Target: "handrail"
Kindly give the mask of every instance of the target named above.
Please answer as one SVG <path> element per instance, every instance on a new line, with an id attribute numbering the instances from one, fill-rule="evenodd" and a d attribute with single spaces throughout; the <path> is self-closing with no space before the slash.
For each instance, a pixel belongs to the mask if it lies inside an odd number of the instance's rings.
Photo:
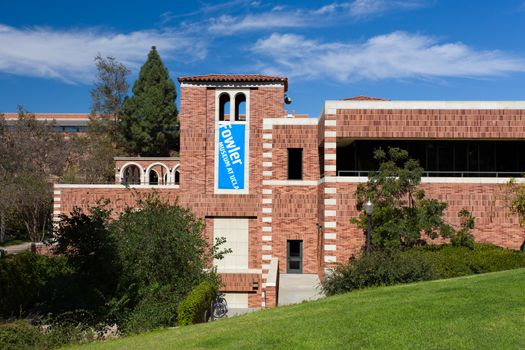
<path id="1" fill-rule="evenodd" d="M 497 178 L 502 177 L 506 178 L 511 177 L 521 177 L 525 175 L 525 170 L 523 171 L 510 172 L 500 171 L 423 171 L 423 177 L 495 177 Z M 371 173 L 376 171 L 368 170 L 338 170 L 336 175 L 341 177 L 348 176 L 367 177 Z"/>

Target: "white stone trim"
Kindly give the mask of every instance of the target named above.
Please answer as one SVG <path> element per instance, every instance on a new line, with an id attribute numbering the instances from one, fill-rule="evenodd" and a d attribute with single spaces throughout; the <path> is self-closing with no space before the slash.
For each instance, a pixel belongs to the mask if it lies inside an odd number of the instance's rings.
<path id="1" fill-rule="evenodd" d="M 262 236 L 262 241 L 264 242 L 268 242 L 272 241 L 272 236 Z"/>
<path id="2" fill-rule="evenodd" d="M 272 134 L 263 134 L 262 137 L 264 140 L 271 140 L 272 138 Z"/>
<path id="3" fill-rule="evenodd" d="M 272 167 L 272 162 L 263 162 L 263 167 Z"/>
<path id="4" fill-rule="evenodd" d="M 324 262 L 327 263 L 336 263 L 336 257 L 334 256 L 324 256 Z"/>
<path id="5" fill-rule="evenodd" d="M 324 160 L 336 160 L 337 158 L 336 159 L 337 154 L 335 153 L 333 154 L 325 154 L 324 158 L 326 159 Z"/>
<path id="6" fill-rule="evenodd" d="M 325 188 L 324 191 L 325 194 L 336 194 L 337 189 L 335 188 Z"/>
<path id="7" fill-rule="evenodd" d="M 272 204 L 272 199 L 270 198 L 263 198 L 262 200 L 262 204 Z"/>
<path id="8" fill-rule="evenodd" d="M 324 212 L 324 216 L 327 217 L 335 217 L 336 215 L 336 211 L 334 210 L 325 210 Z"/>
<path id="9" fill-rule="evenodd" d="M 335 114 L 337 110 L 366 109 L 399 109 L 442 110 L 518 110 L 525 109 L 525 101 L 353 101 L 327 100 L 325 103 L 325 114 Z"/>
<path id="10" fill-rule="evenodd" d="M 333 198 L 326 198 L 328 199 L 324 199 L 324 204 L 327 205 L 336 205 L 337 200 Z"/>
<path id="11" fill-rule="evenodd" d="M 272 208 L 262 208 L 262 213 L 269 214 L 273 213 L 272 212 Z"/>
<path id="12" fill-rule="evenodd" d="M 61 197 L 53 197 L 53 201 L 56 202 L 60 202 L 61 201 Z"/>
<path id="13" fill-rule="evenodd" d="M 272 189 L 263 189 L 262 192 L 262 194 L 267 195 L 271 195 L 273 193 Z"/>
<path id="14" fill-rule="evenodd" d="M 262 245 L 262 251 L 272 251 L 272 246 L 270 245 Z"/>
<path id="15" fill-rule="evenodd" d="M 324 227 L 327 228 L 336 228 L 337 226 L 337 225 L 336 221 L 328 221 L 324 223 Z"/>
<path id="16" fill-rule="evenodd" d="M 336 145 L 337 146 L 335 142 L 328 142 L 324 144 L 324 148 L 327 149 L 336 149 Z"/>
<path id="17" fill-rule="evenodd" d="M 421 177 L 421 183 L 431 183 L 454 184 L 456 183 L 461 184 L 505 184 L 509 182 L 512 178 L 481 177 Z M 341 176 L 342 177 L 335 176 L 337 177 L 326 177 L 324 182 L 351 183 L 364 183 L 368 181 L 368 178 L 364 176 L 351 176 L 347 177 Z M 525 179 L 514 179 L 517 183 L 525 182 Z"/>
<path id="18" fill-rule="evenodd" d="M 53 217 L 52 220 L 54 222 L 60 222 L 61 220 L 61 218 L 59 217 Z"/>
<path id="19" fill-rule="evenodd" d="M 324 136 L 325 137 L 336 137 L 337 132 L 335 131 L 325 131 Z"/>
<path id="20" fill-rule="evenodd" d="M 263 153 L 263 158 L 271 158 L 272 156 L 272 152 L 267 152 Z"/>
<path id="21" fill-rule="evenodd" d="M 272 217 L 262 217 L 262 222 L 265 223 L 272 223 Z"/>
<path id="22" fill-rule="evenodd" d="M 54 190 L 53 193 L 53 195 L 60 195 L 61 193 L 61 191 L 59 190 Z M 57 187 L 57 184 L 55 184 L 54 187 Z"/>
<path id="23" fill-rule="evenodd" d="M 325 239 L 328 240 L 336 240 L 336 233 L 325 233 L 324 236 Z"/>
<path id="24" fill-rule="evenodd" d="M 335 171 L 333 172 L 337 171 L 337 169 L 336 165 L 325 165 L 325 171 Z"/>
<path id="25" fill-rule="evenodd" d="M 127 187 L 132 188 L 137 188 L 152 189 L 150 188 L 163 189 L 167 188 L 170 189 L 179 188 L 179 185 L 144 185 L 146 184 L 140 185 L 127 185 L 129 186 L 118 184 L 56 184 L 54 188 L 63 188 L 61 189 L 70 188 L 84 188 L 91 189 L 89 188 L 96 189 L 94 188 L 100 189 L 104 189 L 125 188 Z"/>
<path id="26" fill-rule="evenodd" d="M 272 171 L 264 171 L 263 170 L 262 175 L 265 176 L 271 177 L 272 175 Z"/>
<path id="27" fill-rule="evenodd" d="M 325 119 L 325 126 L 336 126 L 336 122 L 338 121 L 334 120 L 329 120 Z M 333 114 L 335 114 L 334 112 Z"/>
<path id="28" fill-rule="evenodd" d="M 61 211 L 59 210 L 53 210 L 53 215 L 60 215 L 61 213 Z"/>
<path id="29" fill-rule="evenodd" d="M 276 186 L 316 186 L 318 185 L 318 181 L 314 180 L 263 180 L 263 185 Z"/>
<path id="30" fill-rule="evenodd" d="M 59 203 L 53 203 L 53 208 L 60 208 L 61 206 L 61 204 Z"/>
<path id="31" fill-rule="evenodd" d="M 271 149 L 272 147 L 272 143 L 263 143 L 263 148 L 267 149 Z"/>
<path id="32" fill-rule="evenodd" d="M 336 245 L 334 244 L 325 244 L 324 246 L 324 250 L 327 251 L 336 251 Z"/>
<path id="33" fill-rule="evenodd" d="M 272 259 L 272 255 L 262 255 L 262 260 L 270 260 Z"/>
<path id="34" fill-rule="evenodd" d="M 270 130 L 272 129 L 272 125 L 264 124 L 263 125 L 263 130 Z"/>
<path id="35" fill-rule="evenodd" d="M 272 232 L 272 227 L 270 226 L 266 226 L 262 227 L 262 232 Z"/>

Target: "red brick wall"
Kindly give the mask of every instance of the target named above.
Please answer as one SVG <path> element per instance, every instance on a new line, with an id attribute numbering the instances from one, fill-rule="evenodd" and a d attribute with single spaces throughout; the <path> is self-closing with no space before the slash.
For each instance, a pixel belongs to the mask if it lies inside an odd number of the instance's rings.
<path id="1" fill-rule="evenodd" d="M 67 188 L 55 187 L 55 191 L 60 191 L 60 194 L 55 194 L 55 198 L 60 198 L 60 201 L 55 201 L 55 204 L 60 204 L 60 212 L 67 215 L 76 207 L 86 210 L 93 206 L 101 199 L 110 199 L 109 208 L 113 209 L 113 215 L 116 215 L 129 206 L 134 207 L 137 200 L 141 195 L 145 195 L 151 193 L 152 189 L 156 189 L 160 198 L 169 200 L 173 203 L 180 195 L 179 189 L 175 188 L 164 188 L 158 187 L 135 189 L 129 189 L 123 186 L 111 186 L 113 187 L 99 188 L 92 187 L 90 188 Z"/>
<path id="2" fill-rule="evenodd" d="M 272 226 L 275 233 L 273 236 L 273 250 L 272 255 L 279 259 L 279 271 L 286 274 L 286 258 L 287 240 L 303 240 L 303 273 L 318 273 L 319 269 L 318 262 L 318 250 L 320 233 L 317 226 L 318 220 L 318 195 L 316 186 L 273 186 L 273 211 Z"/>
<path id="3" fill-rule="evenodd" d="M 286 126 L 274 125 L 272 132 L 273 137 L 272 160 L 273 170 L 272 179 L 279 180 L 287 180 L 288 174 L 288 148 L 303 148 L 303 180 L 318 180 L 320 176 L 319 165 L 317 126 L 308 126 L 304 125 L 298 126 Z"/>
<path id="4" fill-rule="evenodd" d="M 509 213 L 506 203 L 504 185 L 500 184 L 424 184 L 420 187 L 425 190 L 428 197 L 446 201 L 449 205 L 446 211 L 446 221 L 457 228 L 459 224 L 458 212 L 463 208 L 468 209 L 476 218 L 476 226 L 473 232 L 476 241 L 490 243 L 509 248 L 518 249 L 525 239 L 525 229 L 520 226 L 517 218 Z M 353 254 L 358 254 L 365 241 L 363 232 L 349 221 L 360 213 L 355 209 L 355 195 L 356 183 L 337 183 L 337 192 L 338 215 L 337 220 L 337 250 L 336 254 L 338 262 L 344 262 Z"/>
<path id="5" fill-rule="evenodd" d="M 525 110 L 406 110 L 402 109 L 396 110 L 375 110 L 371 109 L 349 110 L 337 110 L 338 137 L 361 138 L 410 138 L 489 139 L 515 139 L 524 137 Z"/>

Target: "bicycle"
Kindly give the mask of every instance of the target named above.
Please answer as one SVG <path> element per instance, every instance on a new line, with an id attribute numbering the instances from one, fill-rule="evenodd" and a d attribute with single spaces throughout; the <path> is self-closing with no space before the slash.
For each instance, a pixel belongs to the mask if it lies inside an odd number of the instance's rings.
<path id="1" fill-rule="evenodd" d="M 218 293 L 215 298 L 212 304 L 212 320 L 222 318 L 226 316 L 228 312 L 227 302 L 223 293 Z"/>

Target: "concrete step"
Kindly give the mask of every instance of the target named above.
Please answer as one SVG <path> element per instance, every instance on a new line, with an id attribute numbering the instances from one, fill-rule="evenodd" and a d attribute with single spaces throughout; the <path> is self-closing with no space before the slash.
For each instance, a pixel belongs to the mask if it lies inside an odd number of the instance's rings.
<path id="1" fill-rule="evenodd" d="M 280 274 L 279 281 L 279 288 L 278 305 L 285 305 L 301 303 L 302 301 L 306 301 L 318 299 L 323 296 L 320 287 L 320 281 L 317 274 Z"/>

